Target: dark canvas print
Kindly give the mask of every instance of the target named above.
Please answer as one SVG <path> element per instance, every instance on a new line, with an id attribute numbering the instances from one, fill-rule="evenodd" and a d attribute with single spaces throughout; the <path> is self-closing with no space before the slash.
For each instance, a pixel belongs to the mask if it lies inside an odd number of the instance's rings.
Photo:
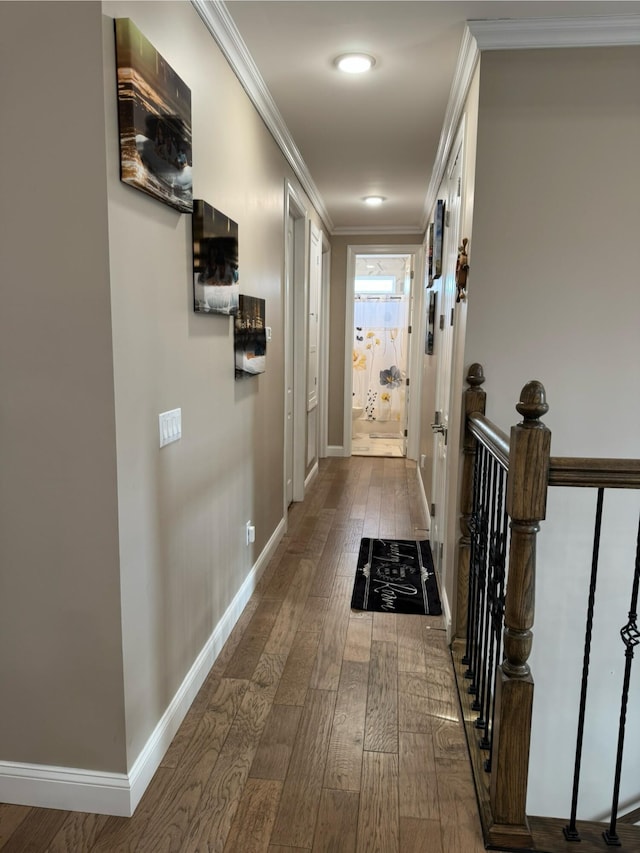
<path id="1" fill-rule="evenodd" d="M 239 305 L 238 236 L 238 224 L 204 201 L 196 199 L 194 203 L 192 223 L 193 245 L 194 312 L 201 313 L 237 314 Z"/>
<path id="2" fill-rule="evenodd" d="M 235 378 L 240 379 L 259 374 L 265 372 L 266 352 L 265 299 L 240 294 L 238 312 L 235 318 L 234 333 L 235 361 Z"/>
<path id="3" fill-rule="evenodd" d="M 191 212 L 193 207 L 192 178 L 191 91 L 129 18 L 119 18 L 115 20 L 119 128 L 121 161 L 120 172 L 122 181 L 183 212 Z"/>

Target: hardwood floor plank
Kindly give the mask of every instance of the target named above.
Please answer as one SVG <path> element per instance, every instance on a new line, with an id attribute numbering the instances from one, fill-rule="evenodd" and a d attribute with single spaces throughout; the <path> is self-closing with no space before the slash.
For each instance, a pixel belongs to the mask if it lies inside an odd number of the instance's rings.
<path id="1" fill-rule="evenodd" d="M 444 850 L 463 850 L 470 853 L 482 853 L 485 849 L 471 772 L 468 762 L 452 762 L 445 764 L 437 762 L 437 781 L 442 841 Z"/>
<path id="2" fill-rule="evenodd" d="M 31 813 L 31 808 L 28 806 L 0 803 L 0 850 L 5 843 L 17 828 Z"/>
<path id="3" fill-rule="evenodd" d="M 210 853 L 222 853 L 246 783 L 251 765 L 260 741 L 284 665 L 284 658 L 280 656 L 263 654 L 224 743 L 214 767 L 202 792 L 201 804 L 197 814 L 191 821 L 181 842 L 186 850 L 206 850 Z"/>
<path id="4" fill-rule="evenodd" d="M 269 654 L 288 654 L 292 645 L 304 612 L 310 586 L 312 582 L 315 566 L 310 560 L 300 559 L 297 570 L 281 606 L 270 634 L 264 647 L 264 651 Z"/>
<path id="5" fill-rule="evenodd" d="M 368 694 L 365 727 L 365 750 L 398 753 L 398 697 L 397 648 L 394 643 L 376 641 L 371 643 L 371 657 L 369 668 Z"/>
<path id="6" fill-rule="evenodd" d="M 325 618 L 329 603 L 329 597 L 318 597 L 309 595 L 303 613 L 299 628 L 299 632 L 320 632 L 323 627 Z"/>
<path id="7" fill-rule="evenodd" d="M 330 789 L 360 791 L 362 756 L 364 745 L 364 731 L 366 715 L 368 680 L 368 663 L 344 661 L 336 701 L 324 779 L 324 787 Z"/>
<path id="8" fill-rule="evenodd" d="M 397 614 L 396 619 L 398 643 L 398 669 L 402 672 L 409 672 L 426 673 L 426 649 L 425 626 L 423 617 L 405 614 Z"/>
<path id="9" fill-rule="evenodd" d="M 372 619 L 368 619 L 360 618 L 361 613 L 352 613 L 348 623 L 343 656 L 344 661 L 367 662 L 370 660 L 372 636 Z"/>
<path id="10" fill-rule="evenodd" d="M 89 851 L 93 848 L 98 836 L 106 824 L 109 816 L 89 813 L 70 812 L 60 829 L 46 849 L 46 853 L 69 853 L 69 851 Z"/>
<path id="11" fill-rule="evenodd" d="M 400 731 L 399 736 L 399 789 L 400 817 L 428 819 L 439 819 L 437 779 L 432 738 L 430 734 L 407 732 Z"/>
<path id="12" fill-rule="evenodd" d="M 96 843 L 91 849 L 91 853 L 137 853 L 151 817 L 155 813 L 158 803 L 162 798 L 170 782 L 175 778 L 173 768 L 159 768 L 154 775 L 152 780 L 144 794 L 133 815 L 129 818 L 112 816 L 108 818 L 100 834 Z"/>
<path id="13" fill-rule="evenodd" d="M 422 733 L 431 733 L 433 719 L 428 707 L 429 686 L 426 674 L 398 672 L 398 722 L 400 731 Z"/>
<path id="14" fill-rule="evenodd" d="M 390 753 L 364 752 L 357 840 L 356 853 L 400 853 L 399 840 L 398 762 L 398 756 Z"/>
<path id="15" fill-rule="evenodd" d="M 348 578 L 337 577 L 333 586 L 331 598 L 319 644 L 315 665 L 310 680 L 310 687 L 314 689 L 337 691 L 349 618 L 352 585 Z"/>
<path id="16" fill-rule="evenodd" d="M 428 820 L 400 817 L 400 847 L 401 853 L 454 853 L 454 848 L 449 848 L 445 851 L 442 846 L 440 823 L 438 819 Z"/>
<path id="17" fill-rule="evenodd" d="M 301 628 L 297 635 L 289 655 L 273 703 L 285 705 L 304 705 L 307 691 L 309 689 L 311 676 L 314 669 L 320 637 L 320 632 L 303 632 Z"/>
<path id="18" fill-rule="evenodd" d="M 372 641 L 377 641 L 397 643 L 397 614 L 380 612 L 372 613 L 373 622 Z"/>
<path id="19" fill-rule="evenodd" d="M 302 710 L 301 707 L 274 704 L 267 719 L 262 736 L 249 773 L 249 777 L 272 780 L 285 780 Z"/>
<path id="20" fill-rule="evenodd" d="M 233 728 L 240 710 L 248 700 L 247 695 L 250 689 L 244 681 L 224 678 L 220 683 L 213 709 L 206 712 L 201 719 L 200 724 L 183 757 L 181 773 L 175 773 L 150 817 L 147 831 L 139 843 L 137 853 L 169 853 L 180 848 L 186 834 L 201 811 L 201 805 L 210 777 Z"/>
<path id="21" fill-rule="evenodd" d="M 269 841 L 282 789 L 282 782 L 271 780 L 249 778 L 246 784 L 224 848 L 225 853 L 266 853 L 269 849 Z"/>
<path id="22" fill-rule="evenodd" d="M 324 789 L 321 795 L 320 805 L 312 853 L 352 853 L 356 850 L 359 798 L 358 793 L 347 791 L 339 791 Z"/>
<path id="23" fill-rule="evenodd" d="M 241 639 L 235 652 L 224 672 L 225 677 L 242 679 L 251 677 L 261 656 L 282 605 L 282 599 L 266 599 L 261 600 Z"/>
<path id="24" fill-rule="evenodd" d="M 2 848 L 3 853 L 43 853 L 52 839 L 56 836 L 70 813 L 63 811 L 37 808 L 32 810 L 32 814 L 20 823 L 4 844 Z"/>
<path id="25" fill-rule="evenodd" d="M 330 691 L 310 690 L 303 711 L 289 767 L 271 840 L 275 844 L 297 847 L 312 847 L 324 775 L 329 739 L 336 701 L 336 693 Z"/>

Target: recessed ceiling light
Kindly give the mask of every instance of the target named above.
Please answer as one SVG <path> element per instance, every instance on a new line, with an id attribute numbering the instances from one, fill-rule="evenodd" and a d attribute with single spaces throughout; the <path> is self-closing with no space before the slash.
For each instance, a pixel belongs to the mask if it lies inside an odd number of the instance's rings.
<path id="1" fill-rule="evenodd" d="M 356 74 L 362 73 L 370 70 L 375 64 L 375 58 L 366 54 L 345 54 L 335 58 L 335 64 L 339 70 L 347 73 Z"/>
<path id="2" fill-rule="evenodd" d="M 381 205 L 386 199 L 381 196 L 366 196 L 363 200 L 366 204 L 373 207 Z"/>

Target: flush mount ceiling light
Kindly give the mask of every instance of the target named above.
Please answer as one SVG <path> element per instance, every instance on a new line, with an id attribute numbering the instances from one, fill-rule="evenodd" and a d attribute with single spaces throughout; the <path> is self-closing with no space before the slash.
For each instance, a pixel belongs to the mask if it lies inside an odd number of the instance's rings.
<path id="1" fill-rule="evenodd" d="M 334 63 L 338 69 L 344 72 L 352 74 L 359 74 L 370 70 L 375 64 L 375 58 L 369 55 L 360 53 L 346 54 L 338 56 L 334 61 Z"/>
<path id="2" fill-rule="evenodd" d="M 386 199 L 381 196 L 368 196 L 363 198 L 363 201 L 368 205 L 374 207 L 381 205 Z"/>

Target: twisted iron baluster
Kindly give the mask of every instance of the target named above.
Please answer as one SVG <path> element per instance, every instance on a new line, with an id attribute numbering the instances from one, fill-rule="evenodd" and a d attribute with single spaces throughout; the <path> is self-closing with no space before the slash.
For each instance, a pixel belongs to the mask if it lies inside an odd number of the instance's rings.
<path id="1" fill-rule="evenodd" d="M 587 690 L 594 610 L 600 542 L 604 488 L 598 489 L 591 573 L 586 623 L 581 692 L 580 699 L 578 727 L 570 823 L 562 830 L 567 841 L 577 842 L 581 840 L 576 824 L 577 805 L 583 742 Z"/>
<path id="2" fill-rule="evenodd" d="M 616 765 L 610 827 L 603 834 L 606 844 L 612 846 L 622 846 L 616 831 L 616 826 L 619 797 L 627 707 L 631 670 L 634 654 L 634 647 L 640 643 L 640 633 L 637 623 L 637 605 L 640 580 L 640 524 L 639 522 L 636 552 L 635 568 L 632 589 L 631 604 L 628 616 L 628 623 L 620 630 L 620 635 L 625 646 L 625 668 L 621 706 Z"/>
<path id="3" fill-rule="evenodd" d="M 491 606 L 492 600 L 491 596 L 495 563 L 496 511 L 498 468 L 496 460 L 492 456 L 491 463 L 490 482 L 488 500 L 490 507 L 488 515 L 488 538 L 486 584 L 486 594 L 483 629 L 483 648 L 481 681 L 478 702 L 479 715 L 475 722 L 475 727 L 479 729 L 485 729 L 487 721 L 484 711 L 486 703 L 486 697 L 489 689 L 491 641 Z"/>
<path id="4" fill-rule="evenodd" d="M 477 589 L 477 603 L 476 619 L 478 630 L 473 651 L 472 663 L 473 679 L 467 693 L 477 697 L 478 691 L 478 679 L 481 673 L 481 660 L 482 628 L 486 596 L 485 592 L 486 582 L 487 550 L 487 541 L 488 531 L 486 501 L 487 489 L 487 480 L 489 475 L 488 452 L 483 448 L 484 461 L 482 475 L 482 481 L 480 490 L 481 502 L 481 508 L 479 519 L 478 561 Z M 471 706 L 474 711 L 479 709 L 477 698 Z"/>
<path id="5" fill-rule="evenodd" d="M 492 566 L 492 575 L 489 593 L 489 603 L 491 618 L 491 640 L 489 661 L 487 670 L 489 679 L 485 700 L 485 710 L 484 714 L 485 724 L 484 736 L 480 743 L 482 749 L 491 749 L 492 712 L 495 690 L 495 662 L 498 658 L 498 651 L 502 626 L 503 601 L 501 604 L 501 590 L 504 582 L 505 562 L 505 538 L 504 527 L 506 523 L 504 501 L 504 489 L 505 471 L 500 467 L 498 474 L 497 490 L 494 525 L 495 531 L 492 544 L 491 562 Z M 490 771 L 490 760 L 485 761 L 485 770 Z"/>
<path id="6" fill-rule="evenodd" d="M 488 730 L 489 754 L 485 761 L 484 768 L 486 772 L 491 772 L 492 766 L 493 742 L 493 735 L 496 699 L 496 681 L 501 657 L 502 641 L 502 636 L 504 624 L 506 569 L 507 563 L 509 520 L 505 505 L 503 507 L 502 528 L 500 536 L 501 548 L 500 563 L 499 561 L 500 571 L 496 578 L 497 583 L 496 590 L 496 604 L 494 614 L 494 623 L 493 628 L 496 638 L 496 664 L 493 675 L 492 706 Z"/>

